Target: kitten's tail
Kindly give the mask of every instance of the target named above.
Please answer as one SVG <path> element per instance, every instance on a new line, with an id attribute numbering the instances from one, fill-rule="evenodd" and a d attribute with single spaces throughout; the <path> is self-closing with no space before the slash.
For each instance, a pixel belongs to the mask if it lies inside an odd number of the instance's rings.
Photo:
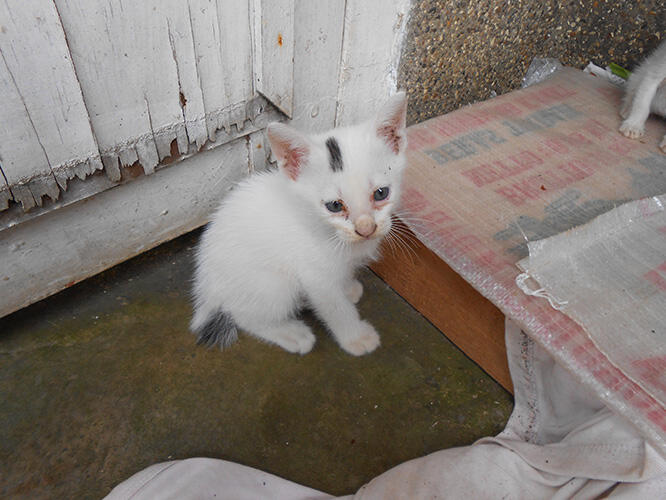
<path id="1" fill-rule="evenodd" d="M 191 330 L 197 337 L 197 344 L 212 347 L 218 344 L 223 349 L 234 343 L 238 337 L 237 328 L 231 317 L 227 313 L 218 310 L 210 313 L 201 321 L 192 320 Z"/>

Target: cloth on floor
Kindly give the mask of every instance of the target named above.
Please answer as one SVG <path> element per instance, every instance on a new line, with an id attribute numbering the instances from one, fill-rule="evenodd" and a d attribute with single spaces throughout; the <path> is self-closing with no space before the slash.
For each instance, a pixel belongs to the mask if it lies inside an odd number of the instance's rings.
<path id="1" fill-rule="evenodd" d="M 401 464 L 374 479 L 346 499 L 465 498 L 485 499 L 506 498 L 516 499 L 555 498 L 593 499 L 603 495 L 615 500 L 666 498 L 666 459 L 645 440 L 632 425 L 610 411 L 587 389 L 581 385 L 511 321 L 507 320 L 506 342 L 510 368 L 515 391 L 515 406 L 505 430 L 496 437 L 483 438 L 471 446 L 448 449 Z M 224 499 L 267 498 L 300 500 L 334 498 L 328 495 L 251 468 L 216 459 L 190 459 L 155 465 L 137 474 L 115 488 L 107 498 L 113 500 L 128 499 L 180 499 L 213 498 Z"/>
<path id="2" fill-rule="evenodd" d="M 192 500 L 196 499 L 245 500 L 319 500 L 331 498 L 331 496 L 249 467 L 223 460 L 207 458 L 192 458 L 155 464 L 134 475 L 114 488 L 106 498 L 108 500 Z"/>

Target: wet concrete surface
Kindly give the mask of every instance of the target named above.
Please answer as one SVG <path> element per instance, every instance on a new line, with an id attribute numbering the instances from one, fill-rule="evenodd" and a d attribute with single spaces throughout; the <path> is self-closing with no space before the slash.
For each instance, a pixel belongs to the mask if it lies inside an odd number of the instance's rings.
<path id="1" fill-rule="evenodd" d="M 440 449 L 466 444 L 501 431 L 513 405 L 511 397 L 377 277 L 365 269 L 360 277 L 366 290 L 359 306 L 363 316 L 374 324 L 382 336 L 382 347 L 366 357 L 354 358 L 341 350 L 311 315 L 305 314 L 318 339 L 312 352 L 304 356 L 293 355 L 245 335 L 227 351 L 197 347 L 187 327 L 191 312 L 189 297 L 193 250 L 198 231 L 170 242 L 0 321 L 0 498 L 101 498 L 116 484 L 152 463 L 197 456 L 222 458 L 258 468 L 333 494 L 349 493 L 393 465 Z"/>

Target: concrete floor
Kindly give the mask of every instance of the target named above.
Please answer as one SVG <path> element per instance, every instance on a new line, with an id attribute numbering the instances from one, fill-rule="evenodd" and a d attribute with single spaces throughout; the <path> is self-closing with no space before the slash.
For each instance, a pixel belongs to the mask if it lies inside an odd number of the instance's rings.
<path id="1" fill-rule="evenodd" d="M 100 498 L 116 484 L 151 463 L 195 456 L 218 457 L 249 465 L 333 494 L 349 493 L 395 464 L 447 447 L 470 444 L 478 438 L 500 432 L 512 408 L 512 398 L 369 270 L 361 275 L 366 290 L 359 309 L 381 332 L 383 345 L 373 354 L 357 359 L 342 352 L 312 316 L 308 318 L 318 338 L 314 351 L 304 356 L 293 355 L 244 335 L 227 351 L 197 347 L 187 327 L 191 311 L 188 296 L 193 251 L 198 232 L 180 238 L 32 306 L 0 320 L 0 496 L 4 498 Z"/>

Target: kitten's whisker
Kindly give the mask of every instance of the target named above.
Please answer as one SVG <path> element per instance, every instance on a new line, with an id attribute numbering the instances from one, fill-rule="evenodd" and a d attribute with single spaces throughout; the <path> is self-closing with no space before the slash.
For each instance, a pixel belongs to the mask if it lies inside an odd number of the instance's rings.
<path id="1" fill-rule="evenodd" d="M 402 221 L 413 221 L 432 222 L 432 220 L 424 218 L 424 217 L 415 216 L 410 214 L 402 214 L 398 212 L 397 212 L 393 214 L 393 217 L 398 219 Z"/>
<path id="2" fill-rule="evenodd" d="M 416 246 L 416 242 L 419 241 L 416 235 L 407 227 L 403 224 L 399 223 L 392 223 L 390 233 L 393 233 L 394 238 L 398 240 L 410 250 L 414 250 L 410 247 L 410 243 Z"/>
<path id="3" fill-rule="evenodd" d="M 393 255 L 397 255 L 397 250 L 394 241 L 393 235 L 389 232 L 390 233 L 387 233 L 384 239 L 389 249 Z"/>
<path id="4" fill-rule="evenodd" d="M 395 233 L 400 235 L 401 236 L 406 240 L 410 242 L 415 242 L 420 241 L 416 235 L 411 231 L 403 228 L 399 226 L 397 226 L 392 229 Z"/>
<path id="5" fill-rule="evenodd" d="M 396 241 L 401 247 L 405 249 L 407 253 L 415 258 L 419 258 L 418 257 L 415 250 L 410 244 L 413 240 L 409 240 L 399 233 L 397 231 L 394 235 Z"/>
<path id="6" fill-rule="evenodd" d="M 398 255 L 398 251 L 413 264 L 415 264 L 414 257 L 418 257 L 416 253 L 410 246 L 403 238 L 401 235 L 392 228 L 387 235 L 386 239 L 391 249 L 393 254 L 397 257 Z"/>

